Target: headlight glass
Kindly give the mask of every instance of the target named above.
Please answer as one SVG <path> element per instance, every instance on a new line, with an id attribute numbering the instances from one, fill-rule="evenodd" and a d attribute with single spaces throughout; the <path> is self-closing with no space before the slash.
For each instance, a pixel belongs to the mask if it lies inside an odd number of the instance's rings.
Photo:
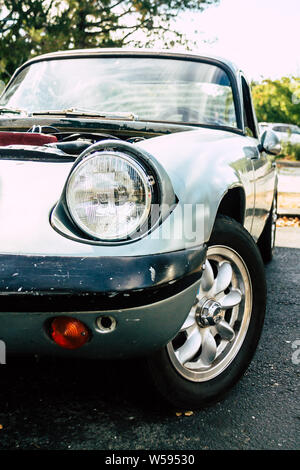
<path id="1" fill-rule="evenodd" d="M 69 177 L 66 193 L 67 204 L 71 215 L 75 223 L 87 234 L 98 239 L 110 241 L 127 238 L 134 234 L 148 220 L 151 203 L 151 187 L 146 173 L 142 166 L 129 156 L 115 152 L 97 152 L 85 158 L 77 165 Z"/>

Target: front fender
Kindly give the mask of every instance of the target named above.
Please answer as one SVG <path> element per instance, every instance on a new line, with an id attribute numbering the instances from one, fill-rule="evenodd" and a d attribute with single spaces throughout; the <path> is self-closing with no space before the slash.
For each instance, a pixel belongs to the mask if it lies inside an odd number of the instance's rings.
<path id="1" fill-rule="evenodd" d="M 170 177 L 174 190 L 179 202 L 174 212 L 174 217 L 183 215 L 183 224 L 190 227 L 192 221 L 193 227 L 198 227 L 197 237 L 192 240 L 184 237 L 184 246 L 199 245 L 209 240 L 219 206 L 222 200 L 229 190 L 237 187 L 241 188 L 245 195 L 245 222 L 246 228 L 251 229 L 254 205 L 254 190 L 253 169 L 249 149 L 255 150 L 252 140 L 247 137 L 226 131 L 206 129 L 200 129 L 196 131 L 185 132 L 151 139 L 138 144 L 142 148 L 153 154 L 158 161 L 163 165 Z M 189 206 L 193 207 L 192 211 L 188 210 Z"/>

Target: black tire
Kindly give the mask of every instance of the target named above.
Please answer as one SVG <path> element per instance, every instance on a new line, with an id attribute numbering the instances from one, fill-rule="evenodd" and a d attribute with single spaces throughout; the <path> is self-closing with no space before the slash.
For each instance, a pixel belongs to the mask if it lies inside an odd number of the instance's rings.
<path id="1" fill-rule="evenodd" d="M 147 359 L 148 372 L 152 382 L 159 393 L 170 405 L 180 409 L 202 408 L 218 401 L 236 384 L 247 368 L 255 352 L 261 333 L 264 320 L 266 300 L 266 287 L 264 265 L 258 249 L 249 233 L 238 223 L 234 220 L 224 216 L 218 216 L 208 245 L 211 252 L 225 247 L 230 252 L 237 253 L 242 260 L 251 281 L 251 294 L 246 293 L 244 297 L 251 295 L 252 302 L 250 319 L 243 339 L 236 354 L 227 367 L 215 376 L 206 380 L 196 381 L 184 377 L 174 364 L 169 350 L 171 343 Z M 234 348 L 234 341 L 228 343 L 228 347 Z M 242 311 L 241 304 L 234 308 Z"/>
<path id="2" fill-rule="evenodd" d="M 271 209 L 264 228 L 262 233 L 257 243 L 257 245 L 261 253 L 262 258 L 264 263 L 268 263 L 272 261 L 274 253 L 275 245 L 276 230 L 277 208 L 277 193 L 276 191 L 273 201 Z"/>

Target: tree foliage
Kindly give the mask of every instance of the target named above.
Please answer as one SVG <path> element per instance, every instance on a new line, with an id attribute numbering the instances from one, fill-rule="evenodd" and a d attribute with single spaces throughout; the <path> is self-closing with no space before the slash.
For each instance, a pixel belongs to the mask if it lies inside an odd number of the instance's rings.
<path id="1" fill-rule="evenodd" d="M 259 122 L 271 122 L 288 123 L 300 125 L 300 78 L 294 77 L 283 77 L 283 78 L 276 80 L 267 79 L 262 81 L 262 83 L 252 83 L 252 94 L 257 116 Z"/>
<path id="2" fill-rule="evenodd" d="M 151 46 L 155 40 L 160 39 L 162 47 L 169 47 L 176 42 L 185 43 L 185 37 L 177 31 L 172 30 L 171 23 L 180 12 L 188 10 L 200 10 L 210 4 L 218 2 L 218 0 L 170 0 L 166 1 L 142 0 L 69 0 L 60 1 L 56 0 L 0 0 L 0 77 L 6 82 L 17 67 L 29 58 L 35 55 L 51 51 L 74 48 L 103 47 L 121 47 L 132 43 L 136 45 Z"/>

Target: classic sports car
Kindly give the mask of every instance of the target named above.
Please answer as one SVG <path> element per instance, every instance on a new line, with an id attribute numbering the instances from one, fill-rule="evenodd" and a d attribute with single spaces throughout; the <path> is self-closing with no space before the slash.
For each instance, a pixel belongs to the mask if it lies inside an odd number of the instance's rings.
<path id="1" fill-rule="evenodd" d="M 277 179 L 273 156 L 280 151 L 279 139 L 268 129 L 260 138 L 249 87 L 243 73 L 230 62 L 216 58 L 182 53 L 96 49 L 52 53 L 29 60 L 17 70 L 1 96 L 0 121 L 0 202 L 1 290 L 0 339 L 5 344 L 7 357 L 19 354 L 91 358 L 121 358 L 137 355 L 144 357 L 145 368 L 157 389 L 173 406 L 202 406 L 220 399 L 239 379 L 252 359 L 262 330 L 265 310 L 266 291 L 263 261 L 271 261 L 275 238 Z"/>

